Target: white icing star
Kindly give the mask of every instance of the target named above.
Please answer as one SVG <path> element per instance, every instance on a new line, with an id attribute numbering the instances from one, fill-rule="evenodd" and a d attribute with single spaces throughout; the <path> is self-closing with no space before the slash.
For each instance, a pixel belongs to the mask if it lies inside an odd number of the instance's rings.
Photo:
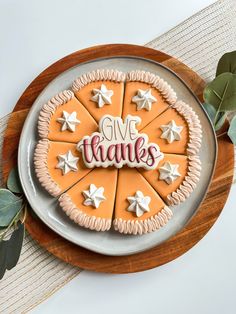
<path id="1" fill-rule="evenodd" d="M 161 127 L 160 127 L 163 133 L 162 132 L 161 138 L 166 139 L 168 143 L 171 143 L 176 140 L 180 140 L 181 138 L 180 134 L 183 129 L 183 126 L 177 126 L 174 120 L 172 120 L 166 125 L 161 125 Z"/>
<path id="2" fill-rule="evenodd" d="M 151 200 L 152 199 L 148 196 L 144 196 L 142 192 L 141 191 L 137 191 L 135 194 L 135 196 L 129 197 L 127 198 L 130 204 L 130 205 L 127 210 L 127 211 L 131 212 L 135 212 L 137 217 L 141 217 L 145 212 L 149 212 L 150 211 L 149 204 Z"/>
<path id="3" fill-rule="evenodd" d="M 145 109 L 149 111 L 150 111 L 152 107 L 152 103 L 157 101 L 157 100 L 151 93 L 151 89 L 145 90 L 138 89 L 137 95 L 136 95 L 132 98 L 132 102 L 136 103 L 137 105 L 137 110 Z"/>
<path id="4" fill-rule="evenodd" d="M 93 101 L 98 103 L 98 107 L 100 108 L 104 106 L 106 104 L 112 104 L 111 97 L 113 96 L 113 92 L 112 90 L 108 90 L 104 84 L 102 84 L 100 89 L 93 89 L 92 91 L 94 95 L 91 99 Z"/>
<path id="5" fill-rule="evenodd" d="M 57 156 L 57 157 L 59 161 L 56 167 L 57 168 L 62 170 L 63 175 L 64 175 L 71 171 L 76 171 L 78 170 L 77 165 L 76 165 L 79 159 L 79 157 L 75 157 L 72 153 L 70 149 L 66 154 Z"/>
<path id="6" fill-rule="evenodd" d="M 160 174 L 159 178 L 160 180 L 164 180 L 167 184 L 171 184 L 174 181 L 179 177 L 180 177 L 180 172 L 179 174 L 178 169 L 179 165 L 177 164 L 172 164 L 169 162 L 165 162 L 163 166 L 159 168 L 159 172 Z"/>
<path id="7" fill-rule="evenodd" d="M 57 118 L 57 121 L 62 124 L 61 131 L 70 130 L 72 132 L 74 132 L 77 124 L 80 124 L 80 119 L 79 121 L 76 117 L 77 113 L 75 112 L 70 113 L 72 114 L 67 113 L 69 112 L 63 111 L 62 116 L 61 118 Z"/>
<path id="8" fill-rule="evenodd" d="M 82 192 L 85 198 L 84 202 L 83 204 L 87 206 L 91 206 L 90 205 L 96 208 L 98 208 L 101 202 L 105 200 L 107 200 L 106 199 L 103 194 L 104 192 L 104 188 L 102 187 L 97 188 L 94 184 L 90 184 L 89 188 L 90 189 Z"/>

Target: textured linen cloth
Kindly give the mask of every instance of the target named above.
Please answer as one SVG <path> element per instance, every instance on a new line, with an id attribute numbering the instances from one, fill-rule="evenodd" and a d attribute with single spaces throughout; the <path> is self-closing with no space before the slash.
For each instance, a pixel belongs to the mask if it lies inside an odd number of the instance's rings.
<path id="1" fill-rule="evenodd" d="M 166 33 L 150 42 L 146 46 L 163 51 L 177 58 L 187 65 L 208 81 L 214 77 L 217 63 L 221 55 L 232 50 L 236 50 L 236 0 L 220 0 L 194 15 Z M 4 278 L 0 282 L 0 313 L 22 313 L 26 312 L 44 300 L 78 274 L 81 270 L 61 261 L 43 249 L 26 233 L 21 256 L 19 262 L 15 268 L 5 274 Z M 7 116 L 0 121 L 0 157 L 1 151 L 2 140 L 7 121 Z M 0 181 L 1 179 L 1 167 L 0 169 Z"/>

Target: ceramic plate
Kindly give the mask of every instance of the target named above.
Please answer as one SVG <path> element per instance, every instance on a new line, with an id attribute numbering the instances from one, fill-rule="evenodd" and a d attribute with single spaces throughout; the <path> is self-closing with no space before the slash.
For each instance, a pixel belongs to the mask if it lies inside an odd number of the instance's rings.
<path id="1" fill-rule="evenodd" d="M 20 177 L 25 194 L 31 206 L 35 212 L 45 224 L 61 236 L 74 243 L 88 249 L 102 254 L 111 255 L 128 255 L 146 250 L 159 244 L 175 234 L 186 225 L 186 224 L 196 212 L 208 189 L 214 169 L 217 153 L 217 144 L 214 131 L 210 121 L 202 107 L 194 95 L 180 78 L 170 70 L 155 62 L 145 59 L 133 57 L 113 57 L 80 64 L 64 72 L 54 79 L 41 93 L 35 101 L 28 115 L 21 135 L 18 158 L 18 164 Z M 177 97 L 190 105 L 198 115 L 201 121 L 203 133 L 203 138 L 200 153 L 200 157 L 202 164 L 202 171 L 200 181 L 196 188 L 187 201 L 180 205 L 173 207 L 174 216 L 166 226 L 155 232 L 141 236 L 127 235 L 123 235 L 113 231 L 103 232 L 91 231 L 80 227 L 71 221 L 58 206 L 57 199 L 53 198 L 42 188 L 37 179 L 34 172 L 33 157 L 35 146 L 38 140 L 37 127 L 37 122 L 40 109 L 49 99 L 61 91 L 70 88 L 74 79 L 83 74 L 98 68 L 114 68 L 126 72 L 136 69 L 146 70 L 158 75 L 168 82 L 177 93 Z"/>

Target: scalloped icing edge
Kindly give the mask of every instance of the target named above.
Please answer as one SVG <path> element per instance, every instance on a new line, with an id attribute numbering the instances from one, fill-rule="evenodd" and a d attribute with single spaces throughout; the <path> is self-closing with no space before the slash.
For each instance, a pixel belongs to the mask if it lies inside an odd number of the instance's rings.
<path id="1" fill-rule="evenodd" d="M 138 70 L 133 70 L 135 71 L 128 72 L 127 75 L 127 82 L 141 82 L 149 84 L 160 92 L 163 98 L 171 105 L 172 105 L 176 102 L 177 98 L 177 96 L 175 92 L 169 84 L 164 80 L 157 75 L 153 74 L 154 73 Z"/>
<path id="2" fill-rule="evenodd" d="M 171 193 L 167 196 L 167 203 L 170 207 L 171 206 L 177 205 L 183 202 L 188 198 L 195 188 L 200 178 L 201 172 L 201 163 L 200 159 L 198 155 L 194 155 L 196 156 L 187 156 L 188 160 L 188 169 L 187 174 L 184 179 L 183 181 L 177 189 L 177 190 Z"/>
<path id="3" fill-rule="evenodd" d="M 194 111 L 189 105 L 184 102 L 180 100 L 174 104 L 170 107 L 176 109 L 179 114 L 184 117 L 188 125 L 189 135 L 189 140 L 187 146 L 187 155 L 195 155 L 198 153 L 201 146 L 202 136 L 202 129 L 200 121 L 197 114 Z"/>
<path id="4" fill-rule="evenodd" d="M 72 201 L 70 196 L 66 193 L 63 193 L 59 198 L 59 203 L 61 207 L 68 217 L 72 220 L 77 224 L 88 229 L 98 231 L 106 231 L 110 229 L 111 227 L 111 219 L 97 217 L 95 216 L 91 216 L 85 213 L 78 208 L 76 206 Z"/>
<path id="5" fill-rule="evenodd" d="M 120 82 L 124 82 L 126 77 L 126 74 L 120 71 L 111 69 L 98 69 L 91 72 L 86 73 L 76 79 L 72 84 L 72 89 L 74 92 L 78 92 L 80 90 L 85 86 L 92 82 L 99 81 L 107 81 Z"/>
<path id="6" fill-rule="evenodd" d="M 57 197 L 62 191 L 58 184 L 52 179 L 50 175 L 48 170 L 47 159 L 50 141 L 47 139 L 43 139 L 39 140 L 36 146 L 34 154 L 34 160 L 35 172 L 38 179 L 41 184 L 52 196 Z"/>
<path id="7" fill-rule="evenodd" d="M 75 97 L 73 92 L 69 90 L 64 90 L 50 99 L 47 103 L 43 105 L 42 109 L 40 111 L 38 121 L 38 133 L 41 138 L 47 138 L 49 133 L 49 129 L 50 121 L 52 116 L 55 112 L 58 107 L 65 104 Z"/>
<path id="8" fill-rule="evenodd" d="M 113 225 L 115 230 L 121 233 L 128 234 L 140 235 L 152 232 L 157 230 L 166 225 L 169 221 L 172 218 L 173 214 L 172 210 L 167 206 L 165 205 L 163 209 L 155 215 L 150 217 L 150 218 L 143 220 L 124 220 L 121 218 L 117 218 L 113 220 Z"/>
<path id="9" fill-rule="evenodd" d="M 190 106 L 183 101 L 179 100 L 174 104 L 170 107 L 175 109 L 180 115 L 184 117 L 188 125 L 189 135 L 189 140 L 187 145 L 187 149 L 188 167 L 187 174 L 183 181 L 177 189 L 177 190 L 171 193 L 167 197 L 167 205 L 172 206 L 177 205 L 183 202 L 188 198 L 195 188 L 200 178 L 201 172 L 201 163 L 200 159 L 198 155 L 201 145 L 202 139 L 202 129 L 200 121 L 197 114 L 195 112 Z"/>

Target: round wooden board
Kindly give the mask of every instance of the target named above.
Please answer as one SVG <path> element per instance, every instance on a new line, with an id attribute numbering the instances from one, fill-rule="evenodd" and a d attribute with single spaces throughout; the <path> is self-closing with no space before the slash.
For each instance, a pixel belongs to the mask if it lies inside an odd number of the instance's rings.
<path id="1" fill-rule="evenodd" d="M 222 211 L 232 184 L 234 163 L 234 151 L 233 146 L 226 135 L 218 137 L 218 158 L 215 173 L 207 194 L 196 214 L 184 229 L 169 240 L 158 246 L 147 251 L 129 256 L 121 256 L 117 257 L 98 254 L 75 245 L 64 239 L 50 229 L 38 219 L 33 212 L 29 212 L 26 222 L 26 228 L 33 238 L 43 247 L 56 256 L 64 261 L 76 266 L 86 269 L 100 272 L 117 273 L 126 273 L 142 271 L 156 267 L 171 261 L 183 254 L 195 245 L 211 228 Z M 156 61 L 163 64 L 180 76 L 197 96 L 202 102 L 202 93 L 205 83 L 195 72 L 179 61 L 159 51 L 140 46 L 130 45 L 116 44 L 112 45 L 97 46 L 76 52 L 58 61 L 49 67 L 38 76 L 28 87 L 20 98 L 16 105 L 9 121 L 5 136 L 3 151 L 3 158 L 4 162 L 3 167 L 4 178 L 6 179 L 9 171 L 16 162 L 18 142 L 23 124 L 29 109 L 38 95 L 47 85 L 51 80 L 64 71 L 80 63 L 100 58 L 115 56 L 136 56 L 145 58 Z"/>

